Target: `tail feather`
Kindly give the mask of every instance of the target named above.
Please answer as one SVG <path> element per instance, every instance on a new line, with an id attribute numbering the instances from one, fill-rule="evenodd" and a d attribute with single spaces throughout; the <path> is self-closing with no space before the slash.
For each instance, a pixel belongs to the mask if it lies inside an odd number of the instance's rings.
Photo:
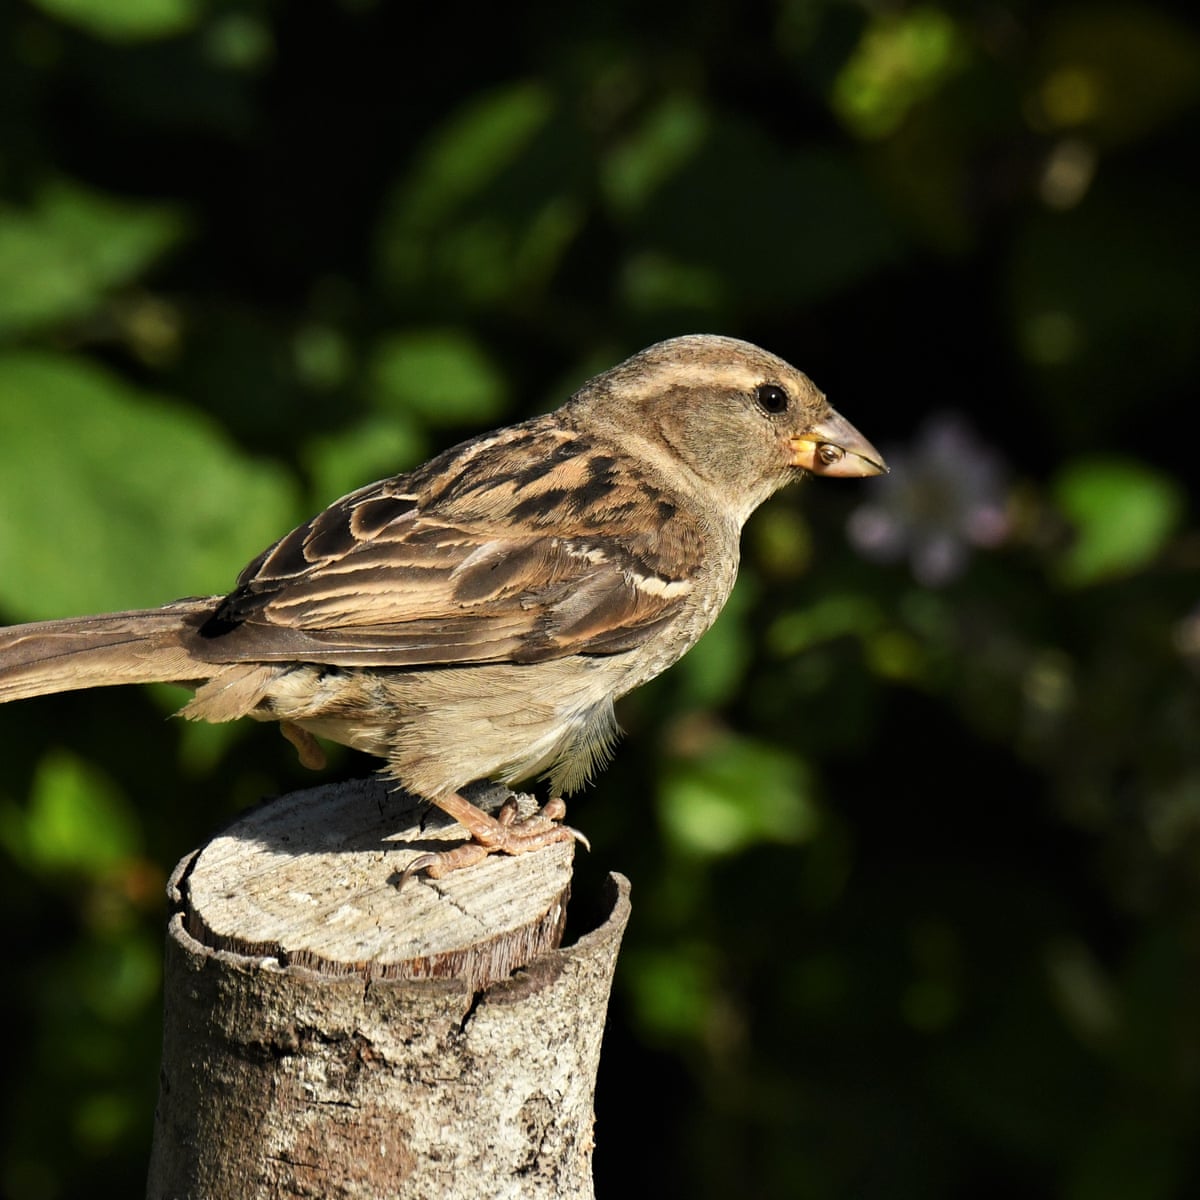
<path id="1" fill-rule="evenodd" d="M 220 667 L 197 661 L 186 650 L 184 636 L 211 612 L 219 597 L 179 601 L 161 608 L 56 620 L 0 628 L 0 703 L 46 694 L 118 684 L 204 680 Z"/>

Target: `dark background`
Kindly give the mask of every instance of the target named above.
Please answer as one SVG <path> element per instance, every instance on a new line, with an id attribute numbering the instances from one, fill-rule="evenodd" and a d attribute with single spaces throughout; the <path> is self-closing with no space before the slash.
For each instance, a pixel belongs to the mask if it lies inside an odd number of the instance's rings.
<path id="1" fill-rule="evenodd" d="M 581 379 L 660 337 L 701 330 L 746 336 L 799 364 L 895 466 L 879 484 L 816 481 L 776 498 L 748 527 L 740 587 L 719 625 L 684 663 L 625 702 L 618 760 L 571 809 L 593 841 L 576 893 L 616 868 L 633 878 L 634 916 L 619 969 L 597 1095 L 599 1195 L 1155 1200 L 1200 1195 L 1200 570 L 1193 416 L 1200 321 L 1200 224 L 1193 182 L 1200 128 L 1200 37 L 1189 4 L 869 4 L 826 2 L 477 6 L 176 0 L 15 0 L 0 7 L 0 619 L 13 622 L 221 592 L 260 547 L 349 488 L 406 467 L 468 433 L 555 406 Z M 15 1200 L 141 1194 L 156 1089 L 164 873 L 247 802 L 311 782 L 270 729 L 194 727 L 168 720 L 180 693 L 154 687 L 49 698 L 0 710 L 0 943 L 6 964 L 0 1193 Z M 364 774 L 373 764 L 344 753 L 330 776 Z"/>

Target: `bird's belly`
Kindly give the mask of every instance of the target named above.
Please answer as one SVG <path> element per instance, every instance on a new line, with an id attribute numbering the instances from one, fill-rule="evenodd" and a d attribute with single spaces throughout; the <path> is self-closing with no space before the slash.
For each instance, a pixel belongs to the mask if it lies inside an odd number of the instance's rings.
<path id="1" fill-rule="evenodd" d="M 492 665 L 421 672 L 374 670 L 327 673 L 322 681 L 323 700 L 300 712 L 276 701 L 272 717 L 288 720 L 311 733 L 388 760 L 390 772 L 409 789 L 430 799 L 485 777 L 513 783 L 549 774 L 553 789 L 568 792 L 580 786 L 605 761 L 617 733 L 611 701 L 628 669 L 618 655 L 606 659 L 562 660 L 525 666 Z"/>

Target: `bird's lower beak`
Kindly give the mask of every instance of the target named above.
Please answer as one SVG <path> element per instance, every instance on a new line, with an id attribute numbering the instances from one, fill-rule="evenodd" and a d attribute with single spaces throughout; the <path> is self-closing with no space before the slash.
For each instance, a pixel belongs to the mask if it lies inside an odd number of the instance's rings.
<path id="1" fill-rule="evenodd" d="M 793 454 L 792 465 L 822 476 L 851 478 L 877 475 L 889 471 L 881 455 L 852 425 L 837 413 L 831 410 L 828 415 L 812 426 L 804 435 L 791 437 L 789 441 Z"/>

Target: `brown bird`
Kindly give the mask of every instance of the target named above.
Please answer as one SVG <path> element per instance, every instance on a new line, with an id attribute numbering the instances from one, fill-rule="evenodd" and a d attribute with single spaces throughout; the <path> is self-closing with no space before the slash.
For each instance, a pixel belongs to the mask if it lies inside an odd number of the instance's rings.
<path id="1" fill-rule="evenodd" d="M 472 837 L 463 847 L 413 864 L 434 876 L 497 852 L 516 854 L 576 835 L 559 822 L 562 794 L 579 788 L 608 759 L 617 731 L 612 702 L 676 662 L 713 623 L 735 584 L 743 522 L 779 487 L 807 473 L 850 478 L 886 471 L 880 455 L 797 369 L 754 345 L 722 336 L 693 335 L 658 343 L 586 383 L 555 412 L 468 440 L 414 470 L 352 492 L 273 545 L 246 567 L 229 595 L 179 600 L 161 608 L 27 624 L 0 630 L 0 702 L 61 691 L 125 683 L 176 681 L 196 690 L 181 714 L 191 719 L 277 721 L 307 766 L 323 765 L 318 736 L 384 757 L 391 776 L 459 821 Z M 527 821 L 491 817 L 464 799 L 459 789 L 481 778 L 513 783 L 548 776 L 551 804 Z"/>

